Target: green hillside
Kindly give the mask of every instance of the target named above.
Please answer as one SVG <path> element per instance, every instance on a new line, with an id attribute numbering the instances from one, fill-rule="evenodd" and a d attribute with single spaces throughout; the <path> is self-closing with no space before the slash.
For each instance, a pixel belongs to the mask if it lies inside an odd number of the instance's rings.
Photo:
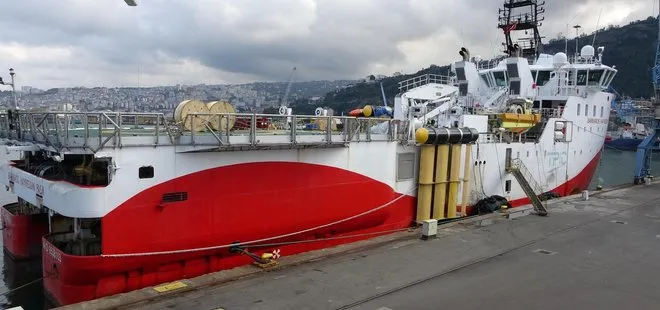
<path id="1" fill-rule="evenodd" d="M 650 69 L 653 65 L 658 34 L 658 27 L 656 18 L 650 17 L 646 20 L 636 21 L 624 26 L 610 26 L 588 35 L 582 35 L 579 39 L 580 47 L 587 43 L 591 44 L 594 34 L 596 35 L 595 46 L 605 46 L 603 61 L 606 65 L 615 66 L 618 72 L 611 86 L 618 91 L 621 95 L 635 97 L 648 97 L 652 95 L 651 73 Z M 361 83 L 327 93 L 322 103 L 309 104 L 307 100 L 300 100 L 292 103 L 296 114 L 309 114 L 319 105 L 334 109 L 337 114 L 346 113 L 355 108 L 369 104 L 382 105 L 382 97 L 379 82 L 373 83 Z M 412 74 L 386 78 L 382 80 L 388 104 L 392 103 L 393 98 L 398 92 L 398 82 L 419 75 L 428 73 L 441 74 L 448 74 L 449 65 L 440 67 L 435 65 Z M 564 38 L 554 38 L 544 45 L 544 53 L 553 53 L 564 51 L 566 45 Z M 569 55 L 574 53 L 575 47 L 575 39 L 568 40 Z"/>

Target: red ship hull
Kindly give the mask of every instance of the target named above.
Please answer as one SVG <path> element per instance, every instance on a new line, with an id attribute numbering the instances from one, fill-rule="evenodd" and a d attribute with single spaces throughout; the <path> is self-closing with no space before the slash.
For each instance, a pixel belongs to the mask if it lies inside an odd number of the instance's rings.
<path id="1" fill-rule="evenodd" d="M 3 245 L 6 252 L 15 260 L 26 260 L 40 257 L 41 253 L 41 240 L 44 235 L 48 233 L 48 219 L 47 214 L 26 215 L 18 213 L 18 204 L 15 203 L 3 206 L 0 212 L 2 220 L 2 227 Z"/>
<path id="2" fill-rule="evenodd" d="M 353 172 L 330 167 L 298 163 L 273 162 L 236 165 L 208 170 L 185 176 L 156 186 L 137 195 L 103 218 L 103 256 L 77 256 L 65 254 L 44 238 L 43 260 L 44 284 L 46 291 L 56 303 L 64 305 L 102 297 L 248 264 L 253 261 L 248 257 L 230 253 L 228 247 L 199 251 L 179 252 L 175 250 L 217 246 L 266 238 L 265 243 L 284 243 L 294 241 L 311 241 L 278 246 L 257 247 L 250 250 L 259 254 L 279 249 L 284 256 L 375 237 L 378 233 L 411 226 L 415 215 L 415 198 L 395 193 L 391 187 Z M 588 187 L 597 167 L 598 155 L 577 176 L 552 191 L 563 196 L 576 193 Z M 159 201 L 163 192 L 186 190 L 191 200 L 164 205 Z M 263 171 L 270 171 L 269 175 L 281 175 L 288 171 L 289 175 L 276 182 L 257 182 L 246 188 L 239 186 L 251 180 L 258 180 Z M 529 199 L 518 199 L 511 202 L 514 207 L 527 204 Z M 368 213 L 333 225 L 323 226 L 364 212 Z M 169 253 L 145 253 L 144 252 L 174 251 Z M 124 255 L 131 253 L 144 253 L 137 256 Z M 287 235 L 300 230 L 304 233 Z M 368 211 L 386 205 L 374 212 Z"/>
<path id="3" fill-rule="evenodd" d="M 279 248 L 281 255 L 289 255 L 372 237 L 379 233 L 412 226 L 415 213 L 415 198 L 395 192 L 390 186 L 353 172 L 332 167 L 301 163 L 281 162 L 262 162 L 227 166 L 203 171 L 181 177 L 155 186 L 133 197 L 102 219 L 102 256 L 78 256 L 65 254 L 44 237 L 43 261 L 45 289 L 57 304 L 68 304 L 115 294 L 174 280 L 198 276 L 210 272 L 231 268 L 253 262 L 248 256 L 229 253 L 228 246 L 211 250 L 153 255 L 121 256 L 123 254 L 166 251 L 227 245 L 267 238 L 266 243 L 305 241 L 309 242 L 253 249 L 258 254 Z M 187 193 L 187 200 L 170 203 L 162 203 L 162 194 L 174 191 Z M 264 172 L 281 177 L 277 180 L 264 179 Z"/>

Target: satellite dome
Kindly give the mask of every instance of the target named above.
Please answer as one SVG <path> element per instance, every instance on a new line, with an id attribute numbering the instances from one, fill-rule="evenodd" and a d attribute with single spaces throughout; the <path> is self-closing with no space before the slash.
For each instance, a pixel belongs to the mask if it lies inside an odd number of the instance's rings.
<path id="1" fill-rule="evenodd" d="M 568 59 L 566 54 L 562 52 L 558 52 L 560 53 L 556 53 L 553 57 L 553 65 L 557 67 L 560 67 L 567 64 L 568 63 Z"/>
<path id="2" fill-rule="evenodd" d="M 593 46 L 589 45 L 586 45 L 581 48 L 580 55 L 584 58 L 591 58 L 595 56 L 595 50 Z"/>

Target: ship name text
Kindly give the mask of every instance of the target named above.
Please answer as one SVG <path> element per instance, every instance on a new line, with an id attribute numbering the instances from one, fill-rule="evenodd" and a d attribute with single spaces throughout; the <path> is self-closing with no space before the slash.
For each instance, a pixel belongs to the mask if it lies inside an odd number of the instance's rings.
<path id="1" fill-rule="evenodd" d="M 587 121 L 587 123 L 592 124 L 607 124 L 609 121 L 609 119 L 601 118 L 588 118 Z"/>
<path id="2" fill-rule="evenodd" d="M 19 184 L 23 187 L 31 190 L 40 195 L 44 195 L 44 187 L 42 183 L 36 182 L 35 181 L 19 175 L 12 172 L 9 172 L 8 177 L 9 181 L 14 183 L 14 184 L 18 183 Z"/>
<path id="3" fill-rule="evenodd" d="M 61 253 L 51 245 L 48 243 L 43 243 L 43 250 L 49 254 L 53 259 L 59 263 L 63 262 L 62 261 Z"/>

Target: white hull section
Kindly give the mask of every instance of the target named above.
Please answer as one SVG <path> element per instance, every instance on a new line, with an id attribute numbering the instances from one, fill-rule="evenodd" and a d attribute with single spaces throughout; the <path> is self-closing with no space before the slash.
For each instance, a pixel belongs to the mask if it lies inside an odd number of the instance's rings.
<path id="1" fill-rule="evenodd" d="M 418 149 L 415 145 L 405 145 L 392 141 L 373 141 L 369 142 L 352 142 L 345 147 L 314 149 L 261 150 L 249 151 L 177 153 L 176 146 L 142 147 L 128 147 L 121 149 L 104 149 L 101 156 L 112 156 L 117 169 L 110 184 L 106 187 L 81 187 L 65 182 L 53 182 L 42 179 L 6 164 L 1 168 L 0 181 L 5 184 L 13 180 L 13 192 L 34 205 L 44 205 L 65 216 L 80 218 L 98 218 L 104 216 L 133 196 L 153 186 L 178 177 L 213 168 L 244 163 L 267 162 L 296 162 L 322 165 L 352 171 L 386 184 L 400 194 L 416 196 Z M 556 188 L 577 176 L 598 154 L 603 146 L 609 112 L 610 94 L 599 93 L 589 97 L 589 101 L 581 97 L 570 97 L 563 114 L 563 119 L 573 123 L 567 130 L 570 142 L 554 142 L 553 123 L 549 122 L 538 143 L 499 143 L 497 135 L 483 134 L 472 150 L 470 173 L 470 199 L 472 203 L 485 196 L 500 195 L 513 200 L 525 198 L 525 194 L 515 180 L 505 169 L 506 151 L 511 148 L 511 158 L 519 158 L 534 176 L 545 192 Z M 138 179 L 138 168 L 151 165 L 154 169 L 154 178 Z M 577 115 L 577 104 L 583 107 L 589 104 L 589 116 Z M 277 177 L 264 170 L 265 182 L 277 181 Z M 463 161 L 460 165 L 460 180 L 464 179 Z M 477 128 L 482 125 L 464 124 L 465 126 Z M 459 187 L 459 197 L 462 197 L 462 187 Z M 511 183 L 507 191 L 506 181 Z M 596 116 L 592 115 L 595 106 Z M 600 116 L 601 106 L 604 112 Z"/>

